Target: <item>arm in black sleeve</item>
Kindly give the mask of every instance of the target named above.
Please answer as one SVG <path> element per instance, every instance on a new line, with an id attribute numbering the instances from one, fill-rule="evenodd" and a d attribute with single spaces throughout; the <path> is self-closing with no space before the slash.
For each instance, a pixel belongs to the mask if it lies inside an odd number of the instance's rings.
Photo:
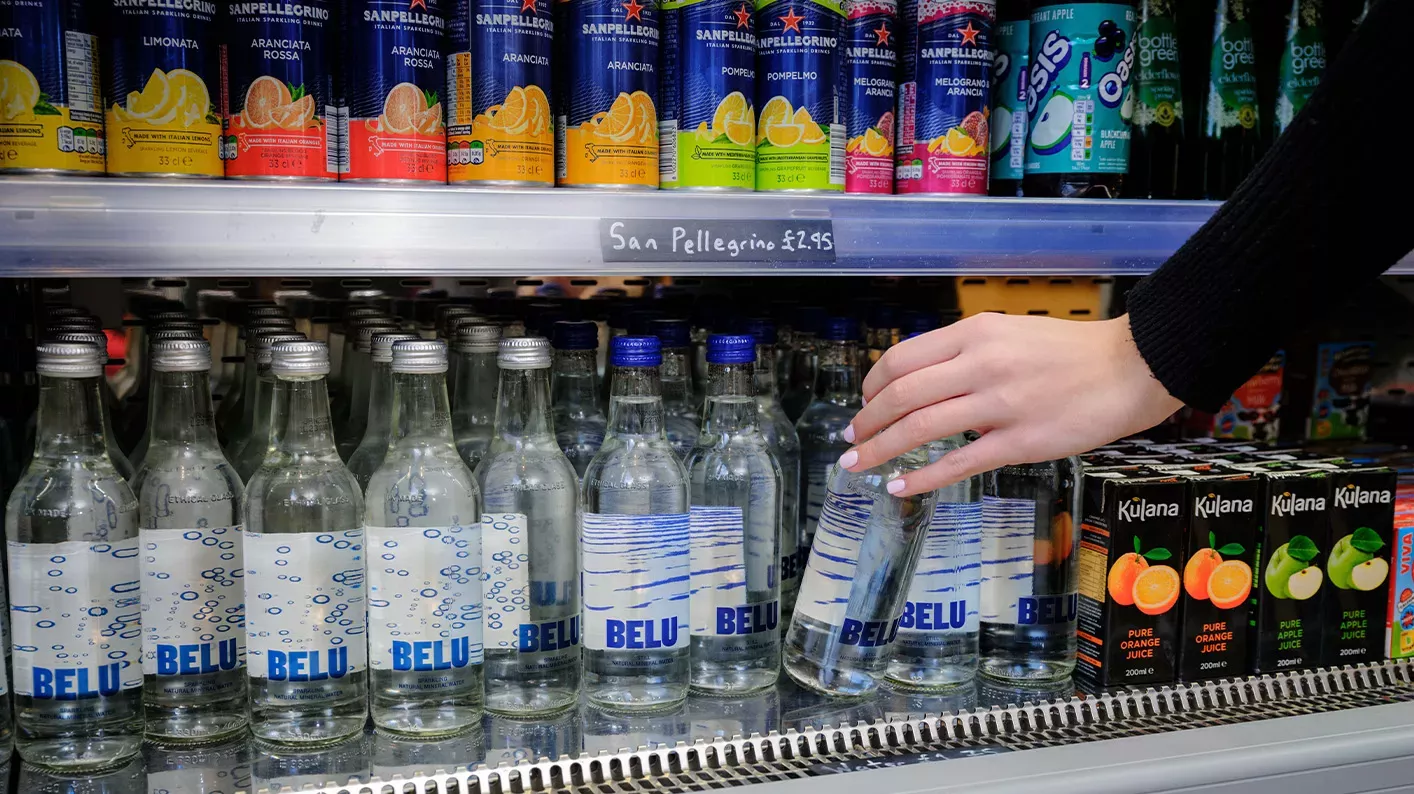
<path id="1" fill-rule="evenodd" d="M 1135 343 L 1151 370 L 1171 395 L 1200 410 L 1217 411 L 1238 386 L 1262 365 L 1290 331 L 1302 327 L 1414 249 L 1414 156 L 1404 139 L 1414 125 L 1407 94 L 1409 47 L 1407 32 L 1414 29 L 1414 0 L 1379 0 L 1353 34 L 1304 109 L 1228 201 L 1165 264 L 1135 287 L 1128 296 L 1129 319 Z"/>

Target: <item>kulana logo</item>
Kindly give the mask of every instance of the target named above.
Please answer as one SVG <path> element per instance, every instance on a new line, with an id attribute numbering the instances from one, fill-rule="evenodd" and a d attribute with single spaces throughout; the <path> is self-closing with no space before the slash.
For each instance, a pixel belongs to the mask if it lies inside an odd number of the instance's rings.
<path id="1" fill-rule="evenodd" d="M 1290 516 L 1297 513 L 1317 511 L 1324 511 L 1326 507 L 1326 501 L 1324 497 L 1297 497 L 1288 491 L 1272 497 L 1271 513 L 1277 516 Z"/>
<path id="2" fill-rule="evenodd" d="M 1254 501 L 1250 499 L 1234 499 L 1224 498 L 1214 493 L 1196 498 L 1194 502 L 1194 516 L 1204 518 L 1219 517 L 1232 514 L 1243 513 L 1250 513 L 1254 511 Z"/>
<path id="3" fill-rule="evenodd" d="M 1178 517 L 1180 508 L 1179 503 L 1154 503 L 1133 496 L 1129 501 L 1120 503 L 1118 510 L 1118 518 L 1127 521 L 1137 521 L 1157 517 Z"/>
<path id="4" fill-rule="evenodd" d="M 1392 493 L 1388 490 L 1374 491 L 1362 488 L 1354 484 L 1350 484 L 1336 491 L 1334 498 L 1335 507 L 1347 508 L 1373 504 L 1389 504 L 1392 500 Z"/>

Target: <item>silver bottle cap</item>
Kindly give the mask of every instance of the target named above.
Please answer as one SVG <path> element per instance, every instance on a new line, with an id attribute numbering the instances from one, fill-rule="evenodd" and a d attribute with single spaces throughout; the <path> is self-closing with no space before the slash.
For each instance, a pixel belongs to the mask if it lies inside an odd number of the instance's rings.
<path id="1" fill-rule="evenodd" d="M 149 325 L 158 325 L 176 321 L 178 322 L 183 321 L 196 320 L 192 316 L 183 311 L 165 311 L 152 314 L 146 318 Z"/>
<path id="2" fill-rule="evenodd" d="M 450 343 L 455 343 L 461 328 L 474 325 L 479 325 L 490 324 L 489 318 L 485 316 L 477 314 L 469 314 L 467 315 L 458 315 L 450 319 L 447 324 L 449 333 L 447 338 Z"/>
<path id="3" fill-rule="evenodd" d="M 162 341 L 181 339 L 203 339 L 203 335 L 199 328 L 173 327 L 164 326 L 147 333 L 147 339 L 150 346 Z"/>
<path id="4" fill-rule="evenodd" d="M 523 370 L 549 368 L 551 364 L 551 346 L 548 340 L 542 337 L 525 336 L 502 339 L 499 344 L 497 362 L 500 369 Z"/>
<path id="5" fill-rule="evenodd" d="M 53 331 L 74 329 L 93 330 L 102 330 L 101 322 L 97 317 L 89 316 L 79 316 L 75 315 L 56 318 L 49 323 L 48 328 Z"/>
<path id="6" fill-rule="evenodd" d="M 397 333 L 401 330 L 396 323 L 380 316 L 376 322 L 368 322 L 358 325 L 355 332 L 355 349 L 363 353 L 373 353 L 373 337 L 380 333 Z"/>
<path id="7" fill-rule="evenodd" d="M 211 366 L 210 345 L 205 340 L 193 339 L 162 340 L 153 344 L 151 352 L 151 366 L 156 372 L 192 372 L 209 371 Z"/>
<path id="8" fill-rule="evenodd" d="M 392 370 L 396 373 L 423 374 L 438 374 L 447 372 L 447 348 L 445 342 L 438 340 L 397 340 L 392 347 Z"/>
<path id="9" fill-rule="evenodd" d="M 457 332 L 456 351 L 464 353 L 493 353 L 498 352 L 498 346 L 502 336 L 502 330 L 499 326 L 490 324 L 474 324 L 459 327 Z"/>
<path id="10" fill-rule="evenodd" d="M 253 340 L 259 334 L 264 332 L 295 331 L 294 321 L 286 317 L 265 317 L 257 320 L 243 327 L 239 331 L 240 338 L 244 339 L 248 350 L 253 347 Z"/>
<path id="11" fill-rule="evenodd" d="M 91 345 L 103 351 L 107 356 L 107 336 L 100 331 L 86 330 L 66 330 L 58 333 L 53 333 L 48 341 L 65 342 L 77 342 Z"/>
<path id="12" fill-rule="evenodd" d="M 306 341 L 283 341 L 275 343 L 271 349 L 272 357 L 271 372 L 277 376 L 323 376 L 329 373 L 330 367 L 328 346 L 324 342 Z"/>
<path id="13" fill-rule="evenodd" d="M 394 331 L 377 331 L 372 338 L 372 362 L 377 363 L 391 363 L 393 359 L 393 347 L 396 342 L 421 339 L 418 335 L 410 333 Z"/>
<path id="14" fill-rule="evenodd" d="M 303 341 L 305 338 L 303 334 L 291 331 L 265 331 L 257 334 L 253 340 L 255 361 L 258 366 L 270 366 L 272 362 L 272 348 L 276 343 L 291 341 Z"/>
<path id="15" fill-rule="evenodd" d="M 101 376 L 107 360 L 106 352 L 101 351 L 89 342 L 46 342 L 36 346 L 37 364 L 36 371 L 42 376 L 62 378 L 85 378 Z"/>

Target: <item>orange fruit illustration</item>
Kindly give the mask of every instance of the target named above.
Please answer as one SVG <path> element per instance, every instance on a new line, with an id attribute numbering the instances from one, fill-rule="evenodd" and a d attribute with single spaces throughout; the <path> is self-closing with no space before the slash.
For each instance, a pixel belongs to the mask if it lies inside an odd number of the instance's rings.
<path id="1" fill-rule="evenodd" d="M 283 82 L 266 74 L 253 81 L 249 87 L 245 98 L 244 111 L 252 127 L 262 129 L 270 126 L 274 120 L 272 116 L 276 109 L 291 104 L 291 93 Z"/>
<path id="2" fill-rule="evenodd" d="M 1252 580 L 1252 571 L 1249 565 L 1244 562 L 1236 560 L 1229 560 L 1221 563 L 1213 569 L 1206 584 L 1208 594 L 1214 606 L 1223 610 L 1238 606 L 1250 596 Z"/>
<path id="3" fill-rule="evenodd" d="M 415 127 L 417 114 L 427 110 L 426 98 L 416 85 L 404 82 L 391 89 L 385 100 L 384 115 L 387 131 L 395 133 L 407 133 L 413 131 Z"/>
<path id="4" fill-rule="evenodd" d="M 1126 553 L 1116 561 L 1109 572 L 1107 582 L 1110 598 L 1117 604 L 1127 606 L 1135 603 L 1135 588 L 1137 580 L 1148 567 L 1148 562 L 1137 553 Z"/>
<path id="5" fill-rule="evenodd" d="M 638 131 L 638 122 L 642 121 L 636 118 L 635 104 L 628 93 L 620 93 L 611 106 L 603 120 L 598 123 L 597 132 L 600 136 L 608 138 L 616 142 L 625 142 Z"/>
<path id="6" fill-rule="evenodd" d="M 1166 565 L 1159 565 L 1145 568 L 1133 582 L 1133 603 L 1140 611 L 1148 615 L 1159 615 L 1165 613 L 1176 604 L 1181 587 L 1179 573 L 1173 568 Z"/>
<path id="7" fill-rule="evenodd" d="M 419 134 L 433 135 L 438 134 L 442 128 L 442 104 L 439 102 L 415 115 L 415 129 Z"/>
<path id="8" fill-rule="evenodd" d="M 274 125 L 284 130 L 296 130 L 305 128 L 313 117 L 315 108 L 313 95 L 306 95 L 288 104 L 276 107 L 271 114 L 271 119 Z"/>
<path id="9" fill-rule="evenodd" d="M 1183 580 L 1185 590 L 1190 597 L 1197 600 L 1205 600 L 1209 598 L 1208 585 L 1209 578 L 1215 569 L 1223 562 L 1220 554 L 1211 548 L 1201 549 L 1189 560 L 1184 569 Z"/>

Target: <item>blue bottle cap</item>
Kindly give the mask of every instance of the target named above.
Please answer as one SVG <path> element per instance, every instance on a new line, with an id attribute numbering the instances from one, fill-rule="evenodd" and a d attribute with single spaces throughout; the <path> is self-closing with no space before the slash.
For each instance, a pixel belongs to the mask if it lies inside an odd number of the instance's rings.
<path id="1" fill-rule="evenodd" d="M 834 316 L 830 317 L 821 324 L 818 337 L 827 341 L 856 341 L 859 337 L 858 321 L 851 317 Z"/>
<path id="2" fill-rule="evenodd" d="M 939 325 L 937 318 L 928 312 L 918 311 L 905 311 L 902 316 L 900 327 L 904 338 L 910 338 L 937 329 Z"/>
<path id="3" fill-rule="evenodd" d="M 652 335 L 651 326 L 652 321 L 664 316 L 664 312 L 657 309 L 646 309 L 638 308 L 629 313 L 626 327 L 630 335 L 639 336 Z"/>
<path id="4" fill-rule="evenodd" d="M 773 319 L 765 317 L 757 317 L 744 320 L 738 325 L 740 332 L 753 336 L 758 345 L 774 345 L 777 341 L 777 328 Z"/>
<path id="5" fill-rule="evenodd" d="M 754 363 L 756 357 L 755 353 L 756 337 L 746 334 L 713 334 L 708 336 L 706 358 L 708 364 L 741 364 Z"/>
<path id="6" fill-rule="evenodd" d="M 559 320 L 553 324 L 553 347 L 558 350 L 593 350 L 598 348 L 598 328 L 596 322 L 585 320 L 578 321 L 568 320 Z"/>
<path id="7" fill-rule="evenodd" d="M 826 319 L 827 314 L 825 309 L 820 306 L 802 306 L 797 310 L 793 326 L 794 330 L 810 334 L 819 334 Z"/>
<path id="8" fill-rule="evenodd" d="M 611 364 L 616 367 L 656 367 L 662 364 L 661 343 L 657 337 L 649 336 L 619 336 L 612 339 L 611 352 Z"/>
<path id="9" fill-rule="evenodd" d="M 661 341 L 663 348 L 687 348 L 690 344 L 690 325 L 688 321 L 679 319 L 655 319 L 650 324 L 650 333 Z"/>

